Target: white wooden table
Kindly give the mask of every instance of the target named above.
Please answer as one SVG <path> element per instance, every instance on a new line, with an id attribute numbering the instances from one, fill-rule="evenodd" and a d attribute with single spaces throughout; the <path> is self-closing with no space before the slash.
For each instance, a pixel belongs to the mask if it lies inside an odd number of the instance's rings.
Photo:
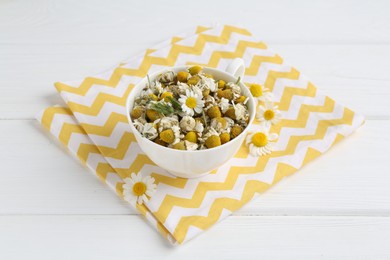
<path id="1" fill-rule="evenodd" d="M 390 1 L 378 1 L 237 1 L 156 1 L 155 5 L 150 1 L 97 1 L 1 0 L 0 5 L 0 159 L 1 163 L 0 198 L 0 259 L 193 259 L 256 259 L 279 258 L 302 259 L 324 258 L 351 259 L 390 259 L 390 253 L 390 61 Z M 286 179 L 255 201 L 196 239 L 181 247 L 172 248 L 150 227 L 113 193 L 49 138 L 34 119 L 34 115 L 44 107 L 60 101 L 52 85 L 53 81 L 73 79 L 98 72 L 174 34 L 201 23 L 206 24 L 211 21 L 244 25 L 257 35 L 262 35 L 267 43 L 308 76 L 325 92 L 337 100 L 366 115 L 367 124 L 352 136 L 291 177 Z"/>

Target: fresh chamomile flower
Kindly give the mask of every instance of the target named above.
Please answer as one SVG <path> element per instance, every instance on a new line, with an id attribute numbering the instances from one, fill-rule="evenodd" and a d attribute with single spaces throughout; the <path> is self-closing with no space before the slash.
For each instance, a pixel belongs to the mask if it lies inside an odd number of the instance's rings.
<path id="1" fill-rule="evenodd" d="M 140 204 L 146 203 L 149 199 L 154 194 L 157 187 L 155 183 L 155 179 L 149 176 L 143 177 L 139 174 L 132 173 L 130 177 L 124 179 L 124 184 L 122 185 L 123 189 L 123 193 L 125 200 L 133 204 L 137 203 Z"/>
<path id="2" fill-rule="evenodd" d="M 265 102 L 265 106 L 260 105 L 258 108 L 256 118 L 263 124 L 267 127 L 269 128 L 272 124 L 274 125 L 280 122 L 281 118 L 281 113 L 277 108 L 279 107 L 275 106 L 272 102 Z"/>
<path id="3" fill-rule="evenodd" d="M 190 116 L 185 116 L 181 119 L 180 123 L 180 127 L 184 132 L 188 132 L 194 130 L 195 126 L 196 126 L 196 122 L 194 118 Z"/>
<path id="4" fill-rule="evenodd" d="M 230 105 L 229 100 L 225 98 L 222 97 L 219 103 L 219 106 L 222 112 L 223 113 L 224 113 L 229 109 Z"/>
<path id="5" fill-rule="evenodd" d="M 252 94 L 255 99 L 255 100 L 264 101 L 262 102 L 271 101 L 273 98 L 273 96 L 271 92 L 266 88 L 259 84 L 251 84 L 250 89 L 251 94 Z"/>
<path id="6" fill-rule="evenodd" d="M 183 111 L 183 112 L 190 116 L 193 116 L 195 112 L 197 113 L 201 113 L 203 109 L 204 105 L 204 101 L 202 99 L 202 95 L 197 94 L 190 90 L 186 90 L 186 95 L 181 95 L 178 101 L 182 104 L 181 107 Z"/>
<path id="7" fill-rule="evenodd" d="M 250 134 L 246 137 L 246 145 L 249 146 L 249 150 L 251 155 L 255 157 L 257 157 L 271 153 L 273 150 L 275 142 L 273 142 L 277 139 L 278 135 L 274 133 L 269 133 L 268 129 L 263 126 L 261 126 L 258 131 Z"/>
<path id="8" fill-rule="evenodd" d="M 155 139 L 158 135 L 157 129 L 155 127 L 153 123 L 146 123 L 143 125 L 142 134 L 143 136 L 148 139 L 151 140 Z"/>

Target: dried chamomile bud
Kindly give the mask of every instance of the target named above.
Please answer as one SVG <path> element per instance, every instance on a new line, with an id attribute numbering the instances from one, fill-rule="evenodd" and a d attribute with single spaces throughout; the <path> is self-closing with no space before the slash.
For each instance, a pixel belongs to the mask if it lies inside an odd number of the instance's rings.
<path id="1" fill-rule="evenodd" d="M 242 133 L 243 129 L 242 127 L 238 125 L 234 125 L 232 128 L 230 133 L 231 139 L 233 139 L 238 136 L 238 135 Z"/>
<path id="2" fill-rule="evenodd" d="M 187 80 L 190 74 L 188 72 L 184 71 L 181 71 L 177 73 L 177 80 L 184 83 L 188 81 Z"/>
<path id="3" fill-rule="evenodd" d="M 229 107 L 231 108 L 227 109 L 224 115 L 224 116 L 228 117 L 232 119 L 236 119 L 236 116 L 234 107 Z"/>
<path id="4" fill-rule="evenodd" d="M 187 84 L 190 85 L 195 85 L 202 79 L 198 76 L 197 75 L 193 76 L 187 80 Z"/>
<path id="5" fill-rule="evenodd" d="M 211 148 L 216 147 L 221 145 L 221 141 L 220 137 L 215 135 L 212 135 L 206 139 L 205 144 L 207 148 Z"/>
<path id="6" fill-rule="evenodd" d="M 193 66 L 189 68 L 189 72 L 191 75 L 195 75 L 201 72 L 202 71 L 202 67 L 197 65 Z"/>
<path id="7" fill-rule="evenodd" d="M 181 141 L 173 145 L 172 146 L 173 149 L 182 150 L 186 150 L 185 142 L 183 141 Z"/>
<path id="8" fill-rule="evenodd" d="M 217 92 L 217 96 L 220 98 L 224 98 L 229 100 L 233 100 L 234 96 L 234 95 L 231 89 L 226 89 L 224 90 L 218 90 Z"/>
<path id="9" fill-rule="evenodd" d="M 158 97 L 154 94 L 152 93 L 148 95 L 151 100 L 156 101 L 158 100 Z"/>
<path id="10" fill-rule="evenodd" d="M 246 99 L 246 97 L 242 95 L 236 99 L 235 102 L 238 103 L 243 103 Z"/>
<path id="11" fill-rule="evenodd" d="M 223 80 L 218 80 L 217 82 L 219 90 L 220 89 L 224 89 L 225 88 L 226 82 Z"/>
<path id="12" fill-rule="evenodd" d="M 188 132 L 185 136 L 185 140 L 189 141 L 193 143 L 197 143 L 198 139 L 197 134 L 195 132 L 191 131 L 192 132 Z"/>
<path id="13" fill-rule="evenodd" d="M 220 110 L 218 106 L 214 106 L 212 107 L 207 110 L 207 114 L 210 118 L 214 118 L 221 117 L 222 115 Z"/>
<path id="14" fill-rule="evenodd" d="M 173 94 L 170 92 L 163 92 L 160 97 L 160 100 L 164 100 L 166 102 L 170 102 L 170 98 L 173 98 Z"/>
<path id="15" fill-rule="evenodd" d="M 221 134 L 220 135 L 221 144 L 222 144 L 226 143 L 230 141 L 230 134 L 226 132 Z"/>
<path id="16" fill-rule="evenodd" d="M 164 146 L 168 146 L 166 145 L 168 144 L 163 141 L 162 141 L 159 137 L 155 139 L 154 142 L 158 144 Z"/>
<path id="17" fill-rule="evenodd" d="M 202 92 L 203 97 L 207 97 L 210 93 L 210 89 L 204 89 Z"/>
<path id="18" fill-rule="evenodd" d="M 161 117 L 160 113 L 152 109 L 147 109 L 146 111 L 146 115 L 149 120 L 153 122 L 154 121 L 160 118 Z"/>
<path id="19" fill-rule="evenodd" d="M 145 110 L 141 107 L 138 106 L 132 109 L 134 110 L 131 111 L 131 115 L 130 113 L 132 119 L 137 119 L 141 117 L 144 111 Z"/>
<path id="20" fill-rule="evenodd" d="M 166 72 L 162 74 L 158 77 L 158 81 L 160 81 L 162 83 L 169 83 L 173 81 L 174 81 L 175 77 L 175 73 L 173 71 L 169 71 L 167 72 Z"/>
<path id="21" fill-rule="evenodd" d="M 166 143 L 170 144 L 174 142 L 175 141 L 175 137 L 174 133 L 172 129 L 169 129 L 162 131 L 159 136 L 161 140 L 165 142 Z"/>

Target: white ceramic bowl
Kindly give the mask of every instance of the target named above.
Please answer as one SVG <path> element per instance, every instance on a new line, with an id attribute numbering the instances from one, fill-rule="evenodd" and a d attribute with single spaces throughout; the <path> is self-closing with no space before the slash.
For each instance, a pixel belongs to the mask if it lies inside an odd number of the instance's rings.
<path id="1" fill-rule="evenodd" d="M 246 127 L 240 135 L 228 142 L 220 146 L 209 149 L 192 151 L 180 150 L 165 147 L 155 143 L 141 136 L 133 124 L 130 116 L 130 112 L 133 107 L 135 97 L 139 96 L 140 93 L 148 81 L 145 77 L 133 89 L 129 95 L 126 105 L 128 120 L 132 131 L 139 145 L 143 151 L 152 161 L 172 174 L 179 177 L 188 178 L 194 178 L 202 176 L 217 168 L 233 157 L 240 147 L 245 138 L 249 127 Z M 227 82 L 236 82 L 238 77 L 243 76 L 245 68 L 242 59 L 235 59 L 224 71 L 217 69 L 204 67 L 203 72 L 213 75 L 215 79 L 221 79 Z M 252 124 L 255 114 L 255 102 L 248 88 L 242 83 L 240 83 L 243 95 L 250 97 L 247 104 L 250 117 L 248 126 Z M 149 75 L 151 82 L 159 75 L 167 71 L 172 71 L 177 72 L 188 69 L 189 66 L 181 66 L 162 70 Z"/>

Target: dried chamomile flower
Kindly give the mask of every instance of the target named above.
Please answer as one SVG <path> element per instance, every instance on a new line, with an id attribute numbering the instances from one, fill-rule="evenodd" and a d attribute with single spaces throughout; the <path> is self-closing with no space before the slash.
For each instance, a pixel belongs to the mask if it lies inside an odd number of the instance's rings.
<path id="1" fill-rule="evenodd" d="M 207 138 L 205 142 L 205 146 L 208 148 L 213 148 L 221 145 L 221 140 L 219 136 L 217 135 L 211 135 L 211 136 Z"/>
<path id="2" fill-rule="evenodd" d="M 233 139 L 238 136 L 238 135 L 242 133 L 243 129 L 240 125 L 234 125 L 231 129 L 231 134 L 230 132 L 231 139 Z"/>
<path id="3" fill-rule="evenodd" d="M 195 143 L 197 143 L 198 139 L 198 137 L 196 133 L 192 131 L 190 132 L 188 132 L 185 136 L 185 140 Z"/>
<path id="4" fill-rule="evenodd" d="M 195 126 L 196 126 L 196 122 L 194 118 L 190 116 L 185 116 L 181 119 L 180 123 L 180 127 L 182 131 L 186 132 L 194 130 Z"/>
<path id="5" fill-rule="evenodd" d="M 162 83 L 169 83 L 173 81 L 174 81 L 175 77 L 175 73 L 172 71 L 168 71 L 164 73 L 162 73 L 162 74 L 158 76 L 158 81 L 160 81 Z"/>
<path id="6" fill-rule="evenodd" d="M 197 150 L 199 146 L 197 143 L 194 143 L 186 140 L 184 141 L 186 149 L 187 150 L 192 150 L 190 151 Z"/>
<path id="7" fill-rule="evenodd" d="M 154 122 L 158 127 L 158 131 L 161 132 L 166 129 L 169 129 L 179 124 L 178 117 L 176 115 L 169 117 L 165 117 L 158 119 L 155 121 Z"/>
<path id="8" fill-rule="evenodd" d="M 226 113 L 226 112 L 229 108 L 230 107 L 230 103 L 228 99 L 222 98 L 221 98 L 218 105 L 219 105 L 220 109 L 221 109 L 222 113 Z"/>
<path id="9" fill-rule="evenodd" d="M 188 79 L 190 75 L 187 71 L 181 71 L 177 73 L 177 80 L 180 82 L 187 82 Z"/>
<path id="10" fill-rule="evenodd" d="M 145 123 L 143 127 L 142 134 L 144 137 L 150 140 L 151 140 L 155 139 L 158 135 L 158 133 L 153 123 Z"/>
<path id="11" fill-rule="evenodd" d="M 220 136 L 221 144 L 222 144 L 226 143 L 230 141 L 230 134 L 226 132 L 225 133 L 221 133 Z"/>
<path id="12" fill-rule="evenodd" d="M 223 80 L 218 80 L 217 82 L 219 90 L 220 89 L 224 89 L 225 88 L 226 82 Z"/>
<path id="13" fill-rule="evenodd" d="M 195 75 L 201 72 L 202 68 L 201 66 L 196 65 L 194 66 L 193 66 L 189 68 L 189 72 L 191 75 Z"/>
<path id="14" fill-rule="evenodd" d="M 236 98 L 240 97 L 241 95 L 241 90 L 240 86 L 239 86 L 236 84 L 232 82 L 230 82 L 226 84 L 226 88 L 231 90 L 233 94 L 233 97 Z"/>
<path id="15" fill-rule="evenodd" d="M 196 75 L 191 77 L 187 80 L 187 84 L 190 85 L 197 85 L 201 79 L 198 75 Z"/>
<path id="16" fill-rule="evenodd" d="M 202 76 L 201 77 L 201 83 L 203 87 L 208 89 L 213 92 L 216 91 L 217 87 L 215 82 L 214 79 L 208 77 Z"/>
<path id="17" fill-rule="evenodd" d="M 225 118 L 221 117 L 216 117 L 218 118 L 213 118 L 211 121 L 210 126 L 214 129 L 219 133 L 223 132 L 224 131 L 229 127 L 228 123 Z"/>
<path id="18" fill-rule="evenodd" d="M 220 110 L 218 106 L 215 105 L 213 106 L 207 110 L 207 115 L 211 118 L 221 117 L 221 115 L 222 115 Z"/>
<path id="19" fill-rule="evenodd" d="M 155 110 L 151 109 L 147 109 L 146 111 L 146 115 L 149 120 L 153 122 L 154 121 L 160 118 L 161 116 L 161 114 Z"/>
<path id="20" fill-rule="evenodd" d="M 248 114 L 246 107 L 240 103 L 238 104 L 234 104 L 233 102 L 233 105 L 235 113 L 235 118 L 236 120 L 240 120 L 245 119 Z"/>
<path id="21" fill-rule="evenodd" d="M 144 108 L 141 106 L 137 106 L 133 108 L 130 114 L 132 119 L 136 119 L 140 118 L 143 114 L 144 112 Z"/>

